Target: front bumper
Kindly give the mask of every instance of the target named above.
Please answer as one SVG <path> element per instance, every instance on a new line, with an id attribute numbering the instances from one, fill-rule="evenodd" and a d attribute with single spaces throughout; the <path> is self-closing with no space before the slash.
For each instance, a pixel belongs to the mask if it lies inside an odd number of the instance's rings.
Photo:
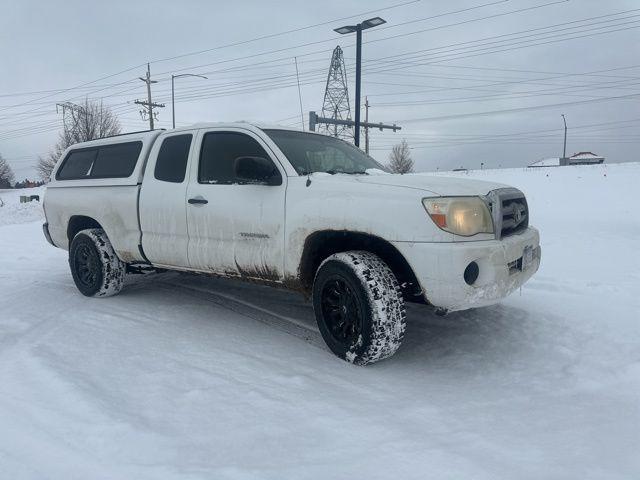
<path id="1" fill-rule="evenodd" d="M 438 243 L 394 242 L 394 246 L 401 252 L 412 268 L 422 288 L 427 302 L 439 308 L 453 311 L 495 304 L 525 283 L 539 268 L 541 257 L 538 230 L 529 226 L 525 231 L 498 240 Z M 465 282 L 464 275 L 465 268 L 472 262 L 476 262 L 479 268 L 477 280 L 470 285 Z M 533 258 L 529 265 L 522 269 L 524 247 L 533 247 Z"/>

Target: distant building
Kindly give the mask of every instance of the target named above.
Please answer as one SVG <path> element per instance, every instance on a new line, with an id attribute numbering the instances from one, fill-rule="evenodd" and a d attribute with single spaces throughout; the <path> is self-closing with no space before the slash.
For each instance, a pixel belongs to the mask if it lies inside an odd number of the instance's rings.
<path id="1" fill-rule="evenodd" d="M 591 152 L 579 152 L 567 158 L 560 158 L 556 157 L 540 160 L 527 166 L 532 168 L 541 167 L 556 167 L 561 166 L 584 165 L 604 164 L 604 157 L 595 154 Z"/>
<path id="2" fill-rule="evenodd" d="M 604 163 L 604 157 L 595 154 L 591 152 L 579 152 L 569 157 L 568 162 L 569 165 L 585 165 L 600 164 Z"/>
<path id="3" fill-rule="evenodd" d="M 560 158 L 554 157 L 555 158 L 550 158 L 539 160 L 527 166 L 533 168 L 542 167 L 555 167 L 560 166 Z"/>

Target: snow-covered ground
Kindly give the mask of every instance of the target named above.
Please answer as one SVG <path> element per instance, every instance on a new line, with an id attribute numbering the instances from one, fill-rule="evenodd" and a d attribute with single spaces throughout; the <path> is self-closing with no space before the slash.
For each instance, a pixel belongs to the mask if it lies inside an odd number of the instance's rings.
<path id="1" fill-rule="evenodd" d="M 16 205 L 19 192 L 0 192 L 6 206 L 0 208 L 0 477 L 14 479 L 241 479 L 372 478 L 425 479 L 640 479 L 640 212 L 639 207 L 640 163 L 605 166 L 471 172 L 467 175 L 509 183 L 527 192 L 534 224 L 541 229 L 543 252 L 541 271 L 520 291 L 496 306 L 436 318 L 425 307 L 410 307 L 406 343 L 392 359 L 364 368 L 343 363 L 326 351 L 315 328 L 311 308 L 296 294 L 245 284 L 170 273 L 133 279 L 119 297 L 91 300 L 77 293 L 68 270 L 65 252 L 49 246 L 42 236 L 39 204 Z"/>

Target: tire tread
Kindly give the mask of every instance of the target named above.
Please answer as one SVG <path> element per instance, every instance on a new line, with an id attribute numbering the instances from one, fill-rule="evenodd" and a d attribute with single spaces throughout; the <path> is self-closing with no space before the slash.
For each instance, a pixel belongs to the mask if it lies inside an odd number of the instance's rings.
<path id="1" fill-rule="evenodd" d="M 78 236 L 83 235 L 89 238 L 96 248 L 102 264 L 102 282 L 98 290 L 90 296 L 95 297 L 109 297 L 115 295 L 121 291 L 123 287 L 126 270 L 126 264 L 120 260 L 103 229 L 96 228 L 80 230 L 73 239 L 75 240 Z"/>
<path id="2" fill-rule="evenodd" d="M 337 261 L 347 266 L 359 280 L 364 288 L 370 304 L 372 325 L 370 342 L 365 351 L 358 355 L 355 350 L 362 346 L 362 338 L 352 346 L 345 356 L 345 360 L 358 365 L 364 365 L 376 362 L 392 356 L 399 348 L 403 340 L 406 328 L 406 310 L 400 286 L 395 276 L 387 264 L 379 256 L 367 251 L 348 251 L 335 254 L 324 260 L 319 269 L 328 261 Z"/>

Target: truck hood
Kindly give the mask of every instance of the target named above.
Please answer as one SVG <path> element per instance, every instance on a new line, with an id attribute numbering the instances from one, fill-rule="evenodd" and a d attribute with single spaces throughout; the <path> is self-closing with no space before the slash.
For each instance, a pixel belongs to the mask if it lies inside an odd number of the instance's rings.
<path id="1" fill-rule="evenodd" d="M 466 196 L 485 195 L 490 191 L 499 188 L 503 188 L 507 185 L 492 182 L 454 177 L 447 177 L 424 174 L 410 174 L 400 175 L 388 174 L 386 175 L 360 175 L 356 176 L 340 175 L 339 176 L 353 179 L 358 182 L 377 185 L 384 185 L 421 190 L 437 196 Z"/>

